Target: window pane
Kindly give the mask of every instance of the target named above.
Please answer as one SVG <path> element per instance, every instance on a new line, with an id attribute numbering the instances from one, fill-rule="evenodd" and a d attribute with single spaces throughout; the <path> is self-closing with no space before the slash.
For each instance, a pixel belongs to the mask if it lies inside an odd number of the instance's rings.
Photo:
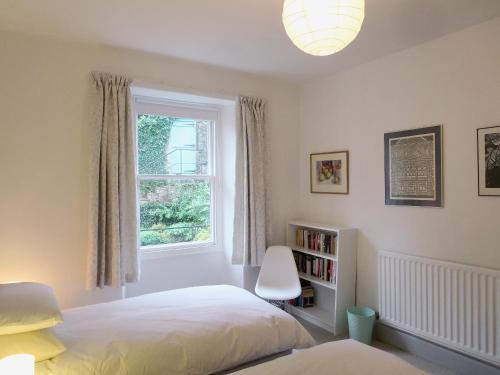
<path id="1" fill-rule="evenodd" d="M 142 180 L 140 184 L 140 232 L 141 246 L 159 245 L 186 242 L 211 241 L 211 212 L 210 183 L 206 181 L 192 180 Z"/>
<path id="2" fill-rule="evenodd" d="M 145 114 L 139 114 L 137 119 L 138 133 L 138 166 L 139 174 L 181 174 L 204 175 L 208 174 L 209 140 L 209 129 L 210 121 L 203 121 Z"/>

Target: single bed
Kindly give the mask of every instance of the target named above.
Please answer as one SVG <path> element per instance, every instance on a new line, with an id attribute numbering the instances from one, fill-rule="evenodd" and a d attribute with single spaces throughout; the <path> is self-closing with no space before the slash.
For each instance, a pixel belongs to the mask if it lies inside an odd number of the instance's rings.
<path id="1" fill-rule="evenodd" d="M 53 329 L 68 350 L 53 359 L 37 363 L 36 368 L 37 375 L 54 374 L 92 374 L 96 375 L 145 374 L 210 374 L 238 366 L 247 362 L 296 348 L 306 348 L 314 345 L 314 340 L 306 330 L 290 315 L 240 288 L 222 285 L 187 288 L 157 293 L 106 303 L 81 307 L 63 311 L 64 323 Z"/>
<path id="2" fill-rule="evenodd" d="M 232 375 L 301 375 L 305 374 L 324 375 L 403 375 L 422 375 L 427 374 L 393 355 L 383 351 L 350 339 L 322 344 L 309 349 L 295 351 L 290 355 L 281 357 L 272 361 L 232 373 Z"/>

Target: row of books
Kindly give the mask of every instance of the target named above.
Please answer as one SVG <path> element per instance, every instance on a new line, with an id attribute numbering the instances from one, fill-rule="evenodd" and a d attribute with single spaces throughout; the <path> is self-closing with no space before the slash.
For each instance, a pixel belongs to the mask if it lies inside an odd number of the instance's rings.
<path id="1" fill-rule="evenodd" d="M 336 284 L 336 261 L 331 260 L 317 257 L 293 251 L 293 254 L 298 271 L 304 274 L 316 277 L 324 281 Z"/>
<path id="2" fill-rule="evenodd" d="M 326 233 L 322 232 L 303 229 L 298 228 L 296 231 L 296 245 L 307 249 L 321 253 L 336 255 L 336 234 Z"/>
<path id="3" fill-rule="evenodd" d="M 302 280 L 301 279 L 302 288 L 302 292 L 300 296 L 292 300 L 287 301 L 291 305 L 300 307 L 305 308 L 314 306 L 314 290 L 310 283 L 306 281 Z"/>

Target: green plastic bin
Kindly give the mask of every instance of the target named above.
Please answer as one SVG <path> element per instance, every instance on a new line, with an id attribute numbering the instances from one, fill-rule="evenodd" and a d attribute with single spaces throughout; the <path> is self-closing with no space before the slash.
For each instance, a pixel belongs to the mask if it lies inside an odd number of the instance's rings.
<path id="1" fill-rule="evenodd" d="M 349 332 L 349 337 L 365 344 L 370 345 L 372 340 L 372 336 L 375 319 L 375 311 L 370 308 L 364 307 L 351 307 L 347 309 Z"/>

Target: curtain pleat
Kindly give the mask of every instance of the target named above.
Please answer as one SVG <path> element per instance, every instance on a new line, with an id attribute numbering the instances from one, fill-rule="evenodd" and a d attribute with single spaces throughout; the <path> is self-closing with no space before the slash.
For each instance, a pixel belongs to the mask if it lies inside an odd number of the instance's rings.
<path id="1" fill-rule="evenodd" d="M 93 72 L 92 77 L 95 101 L 92 122 L 91 165 L 90 176 L 91 180 L 90 199 L 90 242 L 87 285 L 91 288 L 108 286 L 119 287 L 128 282 L 136 282 L 139 278 L 137 231 L 135 155 L 134 149 L 135 141 L 130 83 L 128 78 L 105 73 Z"/>
<path id="2" fill-rule="evenodd" d="M 265 103 L 263 99 L 247 97 L 239 97 L 237 105 L 236 144 L 236 172 L 235 209 L 232 264 L 241 264 L 247 266 L 261 266 L 266 248 L 267 217 L 266 212 L 266 159 L 265 126 Z"/>

